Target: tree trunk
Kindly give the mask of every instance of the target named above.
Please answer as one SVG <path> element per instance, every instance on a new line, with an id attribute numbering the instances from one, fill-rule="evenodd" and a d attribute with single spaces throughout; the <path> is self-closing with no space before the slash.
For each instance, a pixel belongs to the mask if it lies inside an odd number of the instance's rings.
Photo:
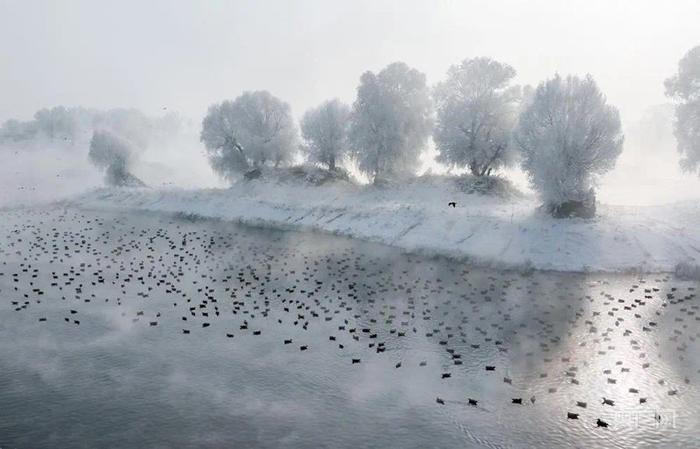
<path id="1" fill-rule="evenodd" d="M 238 151 L 241 157 L 244 164 L 246 170 L 251 167 L 243 149 L 240 144 L 234 141 L 233 142 L 228 138 L 226 138 L 225 146 L 232 147 Z"/>
<path id="2" fill-rule="evenodd" d="M 330 160 L 329 161 L 329 169 L 330 171 L 334 171 L 336 167 L 335 166 L 335 157 L 331 156 Z"/>

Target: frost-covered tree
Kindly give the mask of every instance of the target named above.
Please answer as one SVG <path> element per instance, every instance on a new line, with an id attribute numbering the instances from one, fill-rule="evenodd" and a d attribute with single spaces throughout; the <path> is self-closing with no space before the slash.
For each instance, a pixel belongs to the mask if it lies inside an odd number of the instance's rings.
<path id="1" fill-rule="evenodd" d="M 47 138 L 53 140 L 72 140 L 76 134 L 77 124 L 73 113 L 68 109 L 62 106 L 58 106 L 50 109 L 42 109 L 36 112 L 34 116 L 37 131 L 41 133 Z"/>
<path id="2" fill-rule="evenodd" d="M 140 149 L 144 149 L 149 145 L 152 135 L 162 127 L 162 119 L 151 118 L 135 109 L 114 109 L 103 111 L 78 107 L 71 107 L 57 106 L 52 108 L 44 108 L 35 112 L 33 120 L 24 122 L 13 120 L 9 120 L 0 127 L 0 140 L 20 142 L 27 142 L 40 139 L 45 139 L 73 144 L 87 143 L 91 137 L 94 130 L 107 130 L 126 139 Z"/>
<path id="3" fill-rule="evenodd" d="M 676 144 L 676 140 L 674 136 L 674 124 L 675 106 L 670 103 L 652 105 L 644 110 L 640 119 L 625 126 L 626 132 L 626 146 L 633 148 L 639 157 L 658 156 L 660 149 L 674 148 Z"/>
<path id="4" fill-rule="evenodd" d="M 665 81 L 666 95 L 675 100 L 675 111 L 674 132 L 677 142 L 677 147 L 682 157 L 680 166 L 687 171 L 697 171 L 700 175 L 700 45 L 689 51 L 679 62 L 678 73 Z"/>
<path id="5" fill-rule="evenodd" d="M 571 75 L 565 79 L 557 76 L 538 85 L 530 104 L 520 116 L 515 139 L 522 153 L 522 164 L 533 186 L 537 190 L 552 213 L 556 216 L 580 215 L 589 216 L 594 213 L 595 203 L 593 188 L 597 176 L 613 168 L 616 160 L 622 151 L 623 141 L 619 114 L 616 108 L 607 104 L 605 98 L 590 75 L 582 79 Z"/>
<path id="6" fill-rule="evenodd" d="M 531 85 L 527 84 L 522 86 L 520 92 L 520 99 L 518 109 L 518 116 L 530 105 L 534 97 L 535 89 Z"/>
<path id="7" fill-rule="evenodd" d="M 336 164 L 344 158 L 347 152 L 347 138 L 349 126 L 350 108 L 338 99 L 334 99 L 325 102 L 318 106 L 307 111 L 301 121 L 301 129 L 305 144 L 303 148 L 309 160 L 326 165 L 331 170 L 335 170 Z"/>
<path id="8" fill-rule="evenodd" d="M 228 100 L 212 105 L 203 121 L 200 138 L 207 150 L 210 162 L 214 170 L 227 179 L 233 179 L 241 173 L 270 164 L 276 167 L 291 160 L 297 147 L 298 136 L 289 105 L 265 91 L 244 92 L 233 101 Z"/>
<path id="9" fill-rule="evenodd" d="M 116 108 L 104 111 L 93 111 L 91 128 L 111 131 L 111 133 L 129 141 L 134 146 L 138 149 L 144 149 L 148 147 L 152 136 L 154 132 L 154 124 L 155 120 L 147 116 L 137 109 Z"/>
<path id="10" fill-rule="evenodd" d="M 432 107 L 425 75 L 401 62 L 397 62 L 389 65 L 377 74 L 368 71 L 362 75 L 353 107 L 349 136 L 349 140 L 360 170 L 376 180 L 380 177 L 413 173 L 417 167 L 419 155 L 427 143 L 432 127 Z"/>
<path id="11" fill-rule="evenodd" d="M 136 186 L 140 186 L 144 185 L 141 181 L 130 173 L 129 169 L 135 153 L 134 146 L 128 141 L 106 130 L 96 130 L 93 134 L 90 144 L 88 156 L 91 162 L 99 168 L 105 171 L 106 177 L 106 184 L 114 186 L 122 186 L 127 185 Z"/>
<path id="12" fill-rule="evenodd" d="M 437 113 L 437 121 L 433 136 L 439 154 L 436 160 L 457 167 L 468 167 L 475 176 L 490 175 L 492 171 L 512 164 L 515 158 L 515 152 L 511 143 L 511 133 L 516 121 L 520 87 L 509 85 L 516 73 L 511 66 L 483 57 L 471 59 L 466 59 L 460 64 L 449 68 L 446 80 L 438 84 L 434 90 Z"/>
<path id="13" fill-rule="evenodd" d="M 37 133 L 36 124 L 34 121 L 29 122 L 25 122 L 14 119 L 9 119 L 0 126 L 0 143 L 7 142 L 20 142 L 28 140 L 34 137 Z"/>

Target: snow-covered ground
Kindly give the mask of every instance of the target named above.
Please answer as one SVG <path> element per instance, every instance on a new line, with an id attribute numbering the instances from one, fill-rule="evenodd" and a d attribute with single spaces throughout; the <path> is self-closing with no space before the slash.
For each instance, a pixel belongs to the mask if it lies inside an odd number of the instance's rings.
<path id="1" fill-rule="evenodd" d="M 627 207 L 602 205 L 595 220 L 559 220 L 551 218 L 537 210 L 538 202 L 532 197 L 508 199 L 465 193 L 446 180 L 419 180 L 404 186 L 385 188 L 339 184 L 316 187 L 260 181 L 236 184 L 229 189 L 183 190 L 123 189 L 98 189 L 75 198 L 71 202 L 87 208 L 180 212 L 224 219 L 248 224 L 294 229 L 316 230 L 393 245 L 414 252 L 458 257 L 485 264 L 567 271 L 672 271 L 678 263 L 700 264 L 700 202 L 692 201 L 662 206 Z M 448 207 L 449 201 L 456 201 L 456 208 Z"/>

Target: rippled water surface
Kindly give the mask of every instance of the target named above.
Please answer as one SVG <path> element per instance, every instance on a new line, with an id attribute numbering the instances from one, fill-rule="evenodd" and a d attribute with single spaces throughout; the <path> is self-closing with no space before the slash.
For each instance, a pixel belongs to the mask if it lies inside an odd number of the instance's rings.
<path id="1" fill-rule="evenodd" d="M 582 275 L 543 273 L 522 274 L 474 268 L 465 263 L 406 255 L 395 249 L 331 236 L 249 229 L 227 223 L 180 217 L 49 209 L 0 212 L 0 448 L 145 447 L 338 447 L 342 448 L 555 447 L 697 447 L 700 440 L 699 284 L 663 275 Z"/>

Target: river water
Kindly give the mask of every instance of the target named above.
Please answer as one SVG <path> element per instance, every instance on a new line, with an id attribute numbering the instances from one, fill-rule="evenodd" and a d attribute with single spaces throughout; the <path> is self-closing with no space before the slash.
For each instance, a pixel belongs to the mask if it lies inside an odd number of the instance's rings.
<path id="1" fill-rule="evenodd" d="M 408 255 L 394 248 L 327 235 L 254 229 L 195 217 L 88 211 L 54 208 L 0 211 L 0 448 L 53 448 L 326 447 L 341 448 L 562 447 L 697 447 L 700 440 L 700 317 L 697 282 L 682 281 L 666 274 L 618 275 L 512 272 L 472 267 L 469 263 Z"/>

